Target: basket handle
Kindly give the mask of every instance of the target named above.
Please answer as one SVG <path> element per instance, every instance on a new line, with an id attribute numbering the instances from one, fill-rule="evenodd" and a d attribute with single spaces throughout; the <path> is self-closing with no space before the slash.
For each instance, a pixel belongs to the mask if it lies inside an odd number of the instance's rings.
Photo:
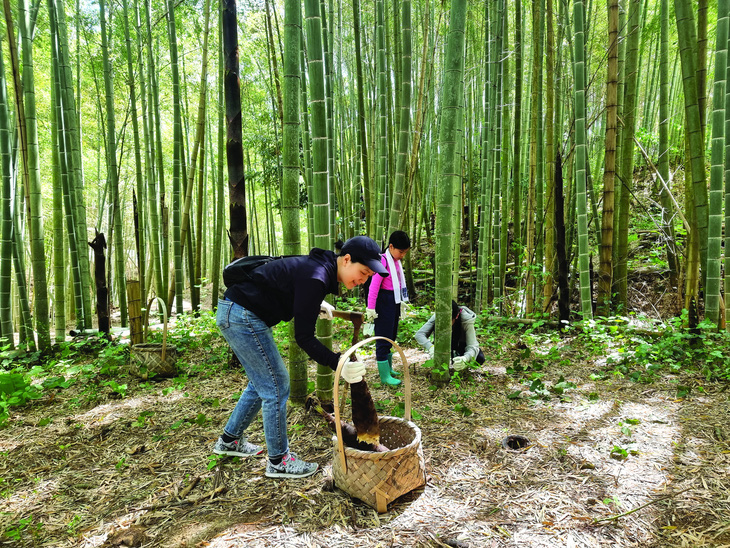
<path id="1" fill-rule="evenodd" d="M 337 369 L 335 370 L 333 399 L 335 403 L 334 408 L 336 433 L 337 437 L 338 450 L 342 463 L 343 472 L 347 472 L 347 461 L 342 439 L 340 407 L 344 404 L 344 399 L 347 392 L 343 392 L 341 402 L 338 406 L 339 395 L 338 397 L 340 375 L 345 363 L 349 360 L 354 351 L 366 344 L 376 340 L 381 339 L 389 342 L 396 350 L 400 356 L 403 366 L 403 384 L 405 399 L 405 409 L 404 416 L 406 420 L 411 421 L 411 390 L 408 363 L 405 355 L 401 347 L 394 341 L 386 337 L 380 336 L 373 336 L 359 342 L 350 347 L 346 352 L 342 354 L 338 363 Z"/>
<path id="2" fill-rule="evenodd" d="M 145 319 L 145 341 L 149 333 L 149 322 L 150 310 L 153 302 L 157 299 L 158 308 L 162 310 L 164 322 L 163 325 L 163 336 L 161 360 L 164 363 L 166 355 L 166 346 L 168 323 L 168 315 L 166 306 L 163 300 L 159 296 L 154 296 L 148 301 Z"/>

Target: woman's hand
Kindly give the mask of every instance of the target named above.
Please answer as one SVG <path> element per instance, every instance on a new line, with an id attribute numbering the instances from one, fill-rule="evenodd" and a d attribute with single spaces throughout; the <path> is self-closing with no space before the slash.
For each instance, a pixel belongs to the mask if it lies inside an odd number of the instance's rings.
<path id="1" fill-rule="evenodd" d="M 364 362 L 354 361 L 347 361 L 344 365 L 341 371 L 341 375 L 344 380 L 350 384 L 361 382 L 366 369 Z"/>
<path id="2" fill-rule="evenodd" d="M 320 319 L 333 320 L 333 311 L 336 309 L 331 304 L 323 300 L 320 306 L 320 310 L 319 317 Z"/>

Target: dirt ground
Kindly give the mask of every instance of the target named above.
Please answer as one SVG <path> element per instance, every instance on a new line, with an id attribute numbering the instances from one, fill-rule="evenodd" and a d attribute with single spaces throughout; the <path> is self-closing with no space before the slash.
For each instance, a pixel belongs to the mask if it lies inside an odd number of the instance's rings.
<path id="1" fill-rule="evenodd" d="M 225 369 L 210 373 L 200 365 L 222 354 L 222 341 L 186 356 L 180 365 L 187 376 L 151 382 L 129 378 L 124 399 L 102 383 L 78 383 L 28 407 L 16 409 L 8 427 L 0 430 L 0 546 L 77 547 L 384 547 L 463 547 L 730 546 L 730 451 L 729 400 L 725 385 L 706 383 L 700 378 L 663 376 L 646 385 L 615 375 L 605 363 L 610 343 L 597 361 L 576 334 L 557 339 L 549 333 L 533 333 L 528 339 L 507 336 L 485 343 L 486 366 L 447 386 L 435 387 L 423 365 L 427 355 L 413 348 L 405 348 L 410 373 L 413 421 L 421 429 L 427 484 L 397 499 L 381 514 L 332 485 L 333 440 L 324 420 L 299 406 L 290 405 L 290 445 L 302 458 L 320 463 L 321 472 L 300 480 L 274 480 L 263 477 L 265 458 L 211 460 L 211 449 L 247 379 L 237 370 Z M 359 354 L 369 367 L 368 380 L 381 415 L 395 414 L 404 400 L 404 392 L 379 385 L 371 348 Z M 544 397 L 536 397 L 524 377 L 508 373 L 516 363 L 525 363 L 526 347 L 543 367 Z M 527 437 L 529 446 L 515 450 L 501 445 L 510 434 Z M 260 419 L 251 427 L 251 441 L 264 444 Z M 677 398 L 677 385 L 694 387 L 686 398 Z M 553 389 L 563 376 L 566 385 L 562 394 Z M 539 358 L 556 345 L 550 359 Z"/>

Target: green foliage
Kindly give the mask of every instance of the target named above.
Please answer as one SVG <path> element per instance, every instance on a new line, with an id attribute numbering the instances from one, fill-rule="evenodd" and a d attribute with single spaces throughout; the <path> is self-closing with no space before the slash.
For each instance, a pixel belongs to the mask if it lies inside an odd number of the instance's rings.
<path id="1" fill-rule="evenodd" d="M 222 455 L 212 454 L 207 457 L 208 462 L 207 465 L 207 469 L 210 470 L 217 467 L 220 462 L 226 457 Z"/>
<path id="2" fill-rule="evenodd" d="M 2 533 L 1 539 L 6 539 L 17 542 L 22 542 L 26 534 L 30 534 L 33 539 L 38 539 L 43 526 L 40 522 L 36 523 L 34 518 L 31 514 L 30 516 L 18 519 L 18 520 L 10 524 Z M 0 513 L 3 516 L 9 516 L 9 513 Z"/>
<path id="3" fill-rule="evenodd" d="M 634 336 L 621 350 L 621 357 L 614 367 L 614 374 L 627 377 L 636 382 L 648 383 L 653 381 L 659 372 L 678 373 L 684 371 L 699 371 L 708 380 L 730 380 L 730 356 L 726 350 L 730 344 L 730 335 L 724 331 L 717 331 L 710 322 L 701 322 L 698 330 L 692 331 L 684 327 L 687 314 L 684 310 L 682 317 L 672 319 L 659 337 L 645 336 Z M 682 397 L 686 396 L 690 391 L 686 391 Z"/>
<path id="4" fill-rule="evenodd" d="M 154 411 L 142 411 L 137 418 L 131 425 L 135 427 L 143 428 L 147 426 L 149 418 L 151 420 L 152 415 L 154 415 Z"/>
<path id="5" fill-rule="evenodd" d="M 118 384 L 115 380 L 111 380 L 104 383 L 104 385 L 110 387 L 113 392 L 124 398 L 126 394 L 128 387 L 126 384 Z"/>

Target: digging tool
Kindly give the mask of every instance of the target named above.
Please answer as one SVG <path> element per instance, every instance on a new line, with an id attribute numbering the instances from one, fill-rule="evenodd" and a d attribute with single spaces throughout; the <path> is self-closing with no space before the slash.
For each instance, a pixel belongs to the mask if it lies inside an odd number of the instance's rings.
<path id="1" fill-rule="evenodd" d="M 353 311 L 332 310 L 332 316 L 351 321 L 353 325 L 353 336 L 351 346 L 357 343 L 360 335 L 360 331 L 364 321 L 363 312 Z"/>

